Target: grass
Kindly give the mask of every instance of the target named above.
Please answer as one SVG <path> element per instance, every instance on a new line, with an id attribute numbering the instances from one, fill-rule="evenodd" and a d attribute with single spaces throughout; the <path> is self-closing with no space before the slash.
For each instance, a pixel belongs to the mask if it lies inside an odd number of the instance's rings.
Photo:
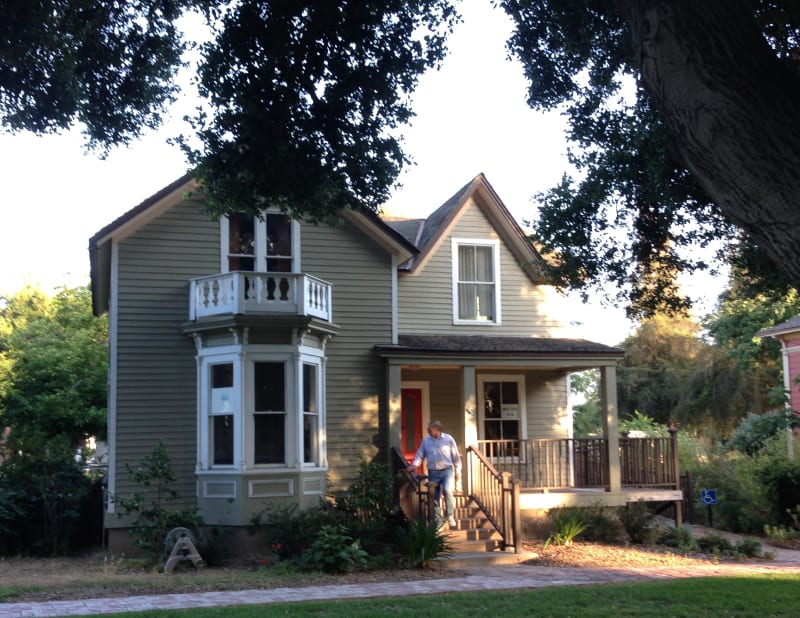
<path id="1" fill-rule="evenodd" d="M 437 615 L 480 616 L 530 616 L 560 618 L 584 617 L 655 618 L 693 618 L 714 617 L 759 618 L 795 616 L 800 605 L 800 574 L 772 574 L 759 576 L 699 578 L 626 584 L 612 584 L 510 591 L 441 594 L 426 596 L 381 598 L 364 600 L 311 602 L 173 611 L 146 612 L 114 615 L 135 617 L 184 618 L 190 611 L 193 618 L 217 617 L 242 618 L 268 615 L 364 618 L 375 616 L 418 617 Z"/>

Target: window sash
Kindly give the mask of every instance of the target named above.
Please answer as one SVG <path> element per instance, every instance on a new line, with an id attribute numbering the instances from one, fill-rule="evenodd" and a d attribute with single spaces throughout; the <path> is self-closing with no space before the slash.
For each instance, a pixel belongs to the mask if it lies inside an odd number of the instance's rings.
<path id="1" fill-rule="evenodd" d="M 457 309 L 455 313 L 458 320 L 469 321 L 498 322 L 498 314 L 496 303 L 497 290 L 495 248 L 494 244 L 482 244 L 471 242 L 455 242 L 456 246 L 457 265 L 455 269 L 456 275 L 456 286 Z"/>

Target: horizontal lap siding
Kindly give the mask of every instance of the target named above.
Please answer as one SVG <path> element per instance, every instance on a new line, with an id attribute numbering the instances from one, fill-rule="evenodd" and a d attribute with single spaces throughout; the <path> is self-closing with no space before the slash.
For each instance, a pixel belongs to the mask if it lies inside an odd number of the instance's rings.
<path id="1" fill-rule="evenodd" d="M 356 477 L 360 454 L 370 459 L 387 447 L 386 386 L 386 365 L 374 352 L 374 345 L 391 343 L 391 257 L 349 223 L 338 227 L 304 225 L 302 229 L 302 268 L 305 273 L 316 276 L 333 284 L 333 322 L 342 329 L 330 341 L 327 348 L 327 426 L 329 477 L 335 490 L 344 488 Z"/>
<path id="2" fill-rule="evenodd" d="M 219 271 L 219 225 L 201 213 L 197 203 L 187 202 L 174 207 L 120 243 L 119 252 L 117 425 L 116 440 L 117 471 L 116 491 L 124 495 L 138 488 L 129 481 L 126 465 L 142 461 L 162 439 L 169 452 L 173 469 L 178 477 L 174 488 L 192 503 L 195 495 L 194 471 L 196 459 L 196 379 L 195 351 L 192 340 L 181 331 L 181 325 L 189 319 L 189 279 Z"/>
<path id="3" fill-rule="evenodd" d="M 561 325 L 551 306 L 556 294 L 552 286 L 534 285 L 521 269 L 519 263 L 501 240 L 500 245 L 501 325 L 453 325 L 452 272 L 452 238 L 462 238 L 495 239 L 499 238 L 493 227 L 474 202 L 470 202 L 448 236 L 444 240 L 419 275 L 400 275 L 399 327 L 401 333 L 444 333 L 528 336 L 549 336 Z"/>
<path id="4" fill-rule="evenodd" d="M 527 438 L 569 438 L 569 423 L 567 403 L 567 375 L 556 372 L 530 372 L 525 375 L 527 394 L 526 398 L 527 416 Z"/>

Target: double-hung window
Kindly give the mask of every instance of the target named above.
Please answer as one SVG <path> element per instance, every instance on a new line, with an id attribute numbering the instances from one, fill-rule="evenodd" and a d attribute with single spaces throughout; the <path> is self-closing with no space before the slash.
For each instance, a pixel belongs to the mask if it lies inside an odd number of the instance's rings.
<path id="1" fill-rule="evenodd" d="M 525 384 L 523 376 L 509 375 L 479 376 L 478 384 L 479 392 L 482 399 L 481 412 L 481 438 L 487 441 L 488 453 L 490 457 L 519 455 L 519 441 L 525 437 Z"/>
<path id="2" fill-rule="evenodd" d="M 499 241 L 490 239 L 453 239 L 452 244 L 453 266 L 453 294 L 454 302 L 453 315 L 454 323 L 500 323 Z"/>

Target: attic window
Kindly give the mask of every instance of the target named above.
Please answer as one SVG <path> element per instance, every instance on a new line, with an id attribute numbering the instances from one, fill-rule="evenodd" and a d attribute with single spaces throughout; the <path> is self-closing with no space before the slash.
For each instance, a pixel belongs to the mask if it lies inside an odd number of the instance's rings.
<path id="1" fill-rule="evenodd" d="M 500 323 L 498 252 L 498 240 L 465 240 L 453 239 L 453 277 L 454 323 Z"/>

